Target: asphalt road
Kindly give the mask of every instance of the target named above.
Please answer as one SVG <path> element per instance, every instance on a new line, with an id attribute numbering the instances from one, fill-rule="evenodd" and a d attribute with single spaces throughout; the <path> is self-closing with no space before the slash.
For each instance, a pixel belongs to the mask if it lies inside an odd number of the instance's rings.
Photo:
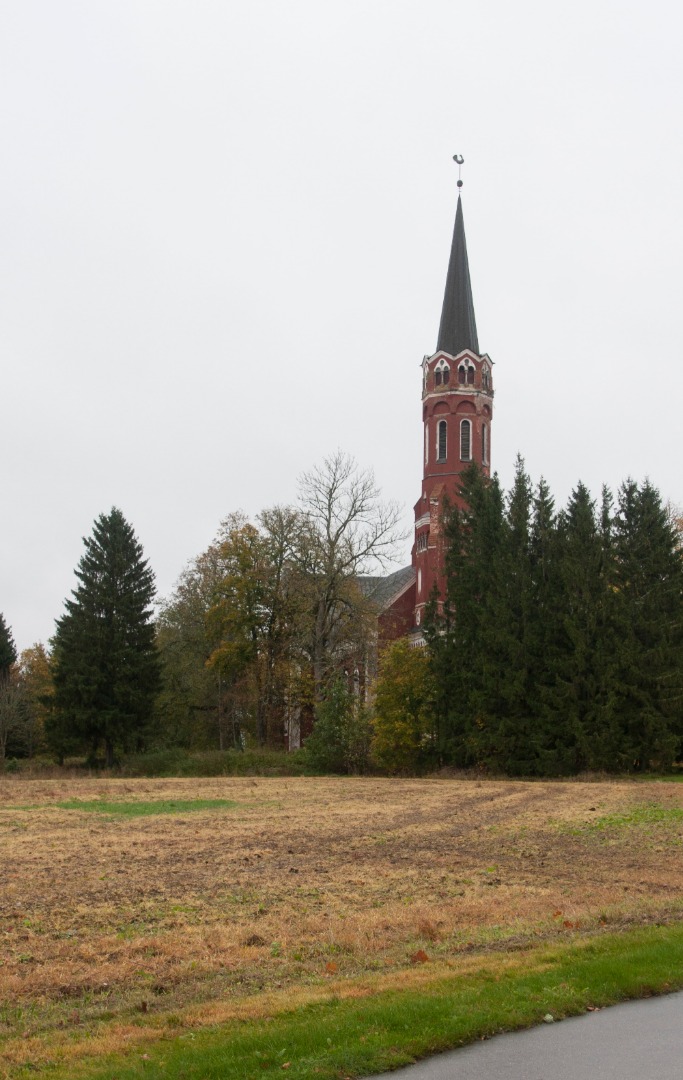
<path id="1" fill-rule="evenodd" d="M 387 1080 L 683 1080 L 683 992 L 666 996 L 631 1002 L 555 1023 L 547 1023 L 526 1031 L 502 1035 L 422 1061 L 415 1065 L 382 1075 Z"/>

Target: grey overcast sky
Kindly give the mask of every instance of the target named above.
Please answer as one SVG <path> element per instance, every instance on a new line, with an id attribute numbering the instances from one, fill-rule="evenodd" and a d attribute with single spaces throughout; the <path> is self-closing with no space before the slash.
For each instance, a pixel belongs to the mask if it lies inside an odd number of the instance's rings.
<path id="1" fill-rule="evenodd" d="M 683 503 L 680 454 L 683 389 L 683 117 L 682 8 L 677 2 L 614 0 L 286 0 L 5 0 L 0 6 L 0 300 L 2 505 L 0 604 L 20 648 L 51 636 L 95 516 L 117 504 L 132 522 L 166 595 L 187 561 L 207 546 L 225 515 L 294 500 L 297 475 L 339 447 L 373 469 L 385 495 L 402 503 L 407 527 L 421 481 L 420 358 L 434 351 L 456 202 L 455 152 L 465 155 L 463 203 L 480 345 L 496 362 L 492 464 L 507 487 L 518 450 L 535 480 L 543 473 L 561 503 L 580 478 L 598 495 L 602 483 L 649 476 L 667 500 Z"/>

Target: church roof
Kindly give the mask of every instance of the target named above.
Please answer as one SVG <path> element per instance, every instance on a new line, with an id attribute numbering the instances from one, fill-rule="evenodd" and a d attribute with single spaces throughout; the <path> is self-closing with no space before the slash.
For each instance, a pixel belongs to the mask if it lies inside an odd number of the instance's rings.
<path id="1" fill-rule="evenodd" d="M 438 338 L 437 351 L 443 351 L 455 356 L 466 348 L 478 355 L 479 349 L 468 262 L 461 198 L 459 194 Z"/>
<path id="2" fill-rule="evenodd" d="M 386 610 L 401 593 L 416 580 L 415 569 L 410 565 L 386 576 L 360 576 L 357 580 L 363 595 L 368 599 L 381 611 Z"/>

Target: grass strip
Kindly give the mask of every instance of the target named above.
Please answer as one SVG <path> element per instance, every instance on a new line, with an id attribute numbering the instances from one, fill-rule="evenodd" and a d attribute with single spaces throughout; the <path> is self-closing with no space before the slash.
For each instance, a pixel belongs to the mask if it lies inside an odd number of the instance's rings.
<path id="1" fill-rule="evenodd" d="M 239 805 L 236 800 L 214 799 L 131 801 L 116 800 L 112 801 L 71 799 L 52 804 L 62 809 L 101 813 L 111 816 L 121 816 L 132 817 L 227 809 L 233 809 Z"/>
<path id="2" fill-rule="evenodd" d="M 553 823 L 554 827 L 561 832 L 578 836 L 620 831 L 644 830 L 650 827 L 663 826 L 676 826 L 683 823 L 683 807 L 663 805 L 659 803 L 645 803 L 631 807 L 624 812 L 604 815 L 589 821 L 579 823 L 563 821 Z M 673 836 L 673 843 L 680 843 L 680 837 Z"/>
<path id="3" fill-rule="evenodd" d="M 613 814 L 600 817 L 586 825 L 588 829 L 593 831 L 611 828 L 624 828 L 629 829 L 633 826 L 644 826 L 664 824 L 676 824 L 683 821 L 683 807 L 673 806 L 666 806 L 656 803 L 648 803 L 633 808 L 621 814 Z"/>
<path id="4" fill-rule="evenodd" d="M 327 1080 L 365 1076 L 410 1063 L 420 1058 L 502 1032 L 538 1024 L 547 1013 L 558 1019 L 632 998 L 667 992 L 683 987 L 683 924 L 675 924 L 595 937 L 532 950 L 522 956 L 487 958 L 471 973 L 455 975 L 442 970 L 418 989 L 384 991 L 371 996 L 336 998 L 257 1021 L 237 1021 L 207 1029 L 191 1030 L 133 1047 L 129 1053 L 69 1062 L 68 1068 L 53 1060 L 43 1071 L 39 1066 L 17 1070 L 16 1077 L 48 1075 L 55 1080 L 151 1080 L 253 1080 L 283 1076 Z"/>

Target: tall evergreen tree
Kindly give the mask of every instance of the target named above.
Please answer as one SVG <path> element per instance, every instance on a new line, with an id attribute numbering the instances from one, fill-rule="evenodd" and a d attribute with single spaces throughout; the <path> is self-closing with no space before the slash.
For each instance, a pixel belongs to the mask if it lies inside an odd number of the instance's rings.
<path id="1" fill-rule="evenodd" d="M 653 766 L 666 767 L 672 763 L 680 746 L 683 699 L 683 562 L 678 534 L 663 505 L 658 491 L 647 481 L 641 486 L 628 479 L 620 489 L 615 526 L 614 588 L 617 600 L 618 634 L 619 639 L 616 702 L 621 725 L 620 754 L 622 767 L 639 771 Z"/>
<path id="2" fill-rule="evenodd" d="M 583 483 L 576 486 L 565 511 L 557 516 L 548 486 L 541 480 L 534 494 L 522 460 L 518 459 L 513 486 L 506 505 L 496 479 L 488 483 L 474 467 L 463 478 L 460 504 L 446 519 L 446 598 L 441 614 L 434 598 L 425 629 L 433 674 L 438 747 L 442 761 L 466 766 L 476 764 L 519 775 L 558 775 L 586 768 L 613 771 L 668 767 L 683 749 L 683 555 L 680 535 L 652 485 L 628 482 L 621 488 L 616 515 L 611 494 L 605 487 L 599 510 Z"/>
<path id="3" fill-rule="evenodd" d="M 0 611 L 0 680 L 7 680 L 9 677 L 10 669 L 17 659 L 17 653 L 11 630 L 6 623 L 3 615 Z"/>
<path id="4" fill-rule="evenodd" d="M 440 618 L 435 600 L 430 604 L 425 631 L 429 644 L 435 688 L 436 744 L 442 761 L 460 766 L 497 762 L 499 724 L 507 709 L 509 660 L 511 649 L 506 584 L 508 540 L 502 493 L 497 476 L 488 482 L 474 465 L 463 476 L 461 491 L 464 507 L 450 509 L 444 528 L 448 544 L 446 559 L 446 597 Z"/>
<path id="5" fill-rule="evenodd" d="M 614 596 L 611 586 L 611 493 L 605 488 L 599 519 L 596 510 L 596 505 L 585 485 L 580 482 L 571 495 L 566 509 L 561 516 L 558 535 L 559 563 L 562 597 L 558 623 L 561 635 L 559 654 L 555 664 L 553 688 L 549 698 L 562 729 L 568 760 L 571 754 L 575 771 L 585 768 L 610 770 L 615 768 L 619 737 L 614 706 L 614 655 L 615 651 Z"/>
<path id="6" fill-rule="evenodd" d="M 537 486 L 533 501 L 530 546 L 531 605 L 529 619 L 529 660 L 531 672 L 528 705 L 533 727 L 534 771 L 542 775 L 559 775 L 573 772 L 576 767 L 575 737 L 565 718 L 557 709 L 556 694 L 558 671 L 567 644 L 562 625 L 567 600 L 562 574 L 562 556 L 559 522 L 548 485 L 542 478 Z"/>
<path id="7" fill-rule="evenodd" d="M 53 645 L 54 671 L 54 710 L 47 732 L 52 745 L 59 754 L 75 739 L 88 747 L 92 757 L 104 745 L 106 765 L 113 765 L 116 750 L 140 746 L 159 684 L 159 667 L 151 605 L 155 594 L 154 577 L 131 526 L 116 507 L 107 515 L 102 515 L 95 521 L 92 536 L 84 539 L 85 552 L 76 571 L 79 584 L 65 604 L 67 612 L 58 620 Z"/>
<path id="8" fill-rule="evenodd" d="M 507 550 L 502 564 L 503 576 L 503 595 L 507 602 L 496 614 L 496 625 L 489 628 L 505 646 L 497 652 L 500 664 L 501 706 L 498 713 L 498 732 L 493 763 L 513 774 L 529 774 L 536 771 L 536 731 L 530 703 L 535 674 L 533 648 L 533 586 L 531 558 L 532 504 L 533 498 L 531 481 L 522 458 L 517 456 L 513 485 L 507 500 Z"/>

